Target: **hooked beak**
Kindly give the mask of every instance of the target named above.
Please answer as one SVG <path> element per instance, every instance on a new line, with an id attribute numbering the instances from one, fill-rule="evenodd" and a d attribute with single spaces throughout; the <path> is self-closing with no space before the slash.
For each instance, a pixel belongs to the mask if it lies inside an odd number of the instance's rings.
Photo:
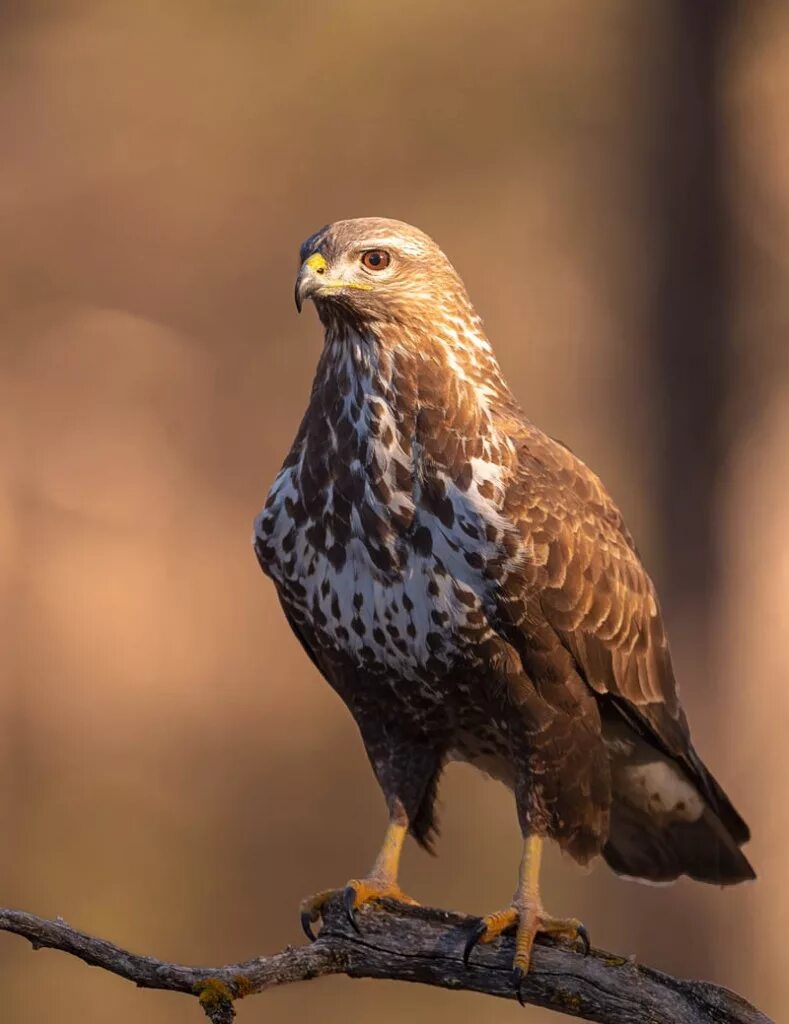
<path id="1" fill-rule="evenodd" d="M 297 277 L 295 287 L 295 302 L 297 310 L 300 313 L 306 300 L 315 296 L 323 285 L 328 264 L 322 254 L 316 252 L 303 262 Z"/>

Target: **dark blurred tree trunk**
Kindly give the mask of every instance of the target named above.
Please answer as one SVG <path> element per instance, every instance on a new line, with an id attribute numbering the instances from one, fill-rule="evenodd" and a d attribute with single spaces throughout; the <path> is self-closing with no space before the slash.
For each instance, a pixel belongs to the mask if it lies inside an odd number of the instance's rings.
<path id="1" fill-rule="evenodd" d="M 725 146 L 720 71 L 736 4 L 724 0 L 673 0 L 667 41 L 666 79 L 658 106 L 656 160 L 654 166 L 659 270 L 651 346 L 660 430 L 658 452 L 659 487 L 656 517 L 661 525 L 665 568 L 662 582 L 666 600 L 696 618 L 698 638 L 703 644 L 708 627 L 708 613 L 718 574 L 715 532 L 716 482 L 726 455 L 723 421 L 730 381 L 731 343 L 729 328 L 730 227 L 724 191 Z"/>
<path id="2" fill-rule="evenodd" d="M 664 80 L 656 86 L 652 181 L 657 276 L 650 345 L 658 430 L 656 449 L 658 483 L 655 514 L 662 551 L 660 589 L 674 644 L 675 662 L 692 695 L 688 703 L 707 707 L 712 716 L 721 696 L 712 677 L 712 613 L 719 576 L 716 519 L 716 485 L 727 456 L 728 440 L 724 426 L 729 399 L 733 359 L 730 325 L 731 229 L 725 186 L 727 151 L 722 94 L 723 65 L 736 4 L 725 0 L 674 0 L 663 11 L 666 30 L 661 68 Z M 690 886 L 673 926 L 707 955 L 711 971 L 715 960 L 715 934 L 707 915 L 695 914 L 699 889 Z"/>

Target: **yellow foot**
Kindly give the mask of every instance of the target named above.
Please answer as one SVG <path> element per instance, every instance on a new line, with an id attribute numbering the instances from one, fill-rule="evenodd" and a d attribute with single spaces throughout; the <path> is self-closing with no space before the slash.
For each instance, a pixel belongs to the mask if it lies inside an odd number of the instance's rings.
<path id="1" fill-rule="evenodd" d="M 331 898 L 341 895 L 346 913 L 351 924 L 355 930 L 359 931 L 355 913 L 365 903 L 388 899 L 411 905 L 417 905 L 417 902 L 403 892 L 397 884 L 374 878 L 352 879 L 343 890 L 332 889 L 323 891 L 302 901 L 301 906 L 301 924 L 306 935 L 313 942 L 316 937 L 311 926 L 322 917 L 322 908 Z"/>
<path id="2" fill-rule="evenodd" d="M 529 969 L 533 944 L 538 933 L 547 934 L 554 938 L 580 945 L 585 956 L 591 949 L 587 930 L 579 920 L 572 918 L 564 919 L 552 917 L 544 912 L 541 906 L 528 904 L 522 910 L 513 906 L 481 919 L 469 936 L 463 954 L 464 963 L 468 966 L 470 954 L 478 943 L 491 943 L 505 932 L 516 930 L 516 950 L 513 965 L 513 976 L 519 1000 L 522 1004 L 521 985 Z"/>

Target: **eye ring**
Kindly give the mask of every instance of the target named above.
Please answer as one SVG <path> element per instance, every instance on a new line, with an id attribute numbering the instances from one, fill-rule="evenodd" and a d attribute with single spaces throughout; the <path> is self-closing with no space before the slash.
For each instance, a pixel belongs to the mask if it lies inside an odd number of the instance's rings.
<path id="1" fill-rule="evenodd" d="M 361 258 L 362 265 L 368 270 L 375 272 L 381 271 L 385 269 L 390 265 L 391 257 L 389 253 L 382 249 L 371 249 L 362 253 Z"/>

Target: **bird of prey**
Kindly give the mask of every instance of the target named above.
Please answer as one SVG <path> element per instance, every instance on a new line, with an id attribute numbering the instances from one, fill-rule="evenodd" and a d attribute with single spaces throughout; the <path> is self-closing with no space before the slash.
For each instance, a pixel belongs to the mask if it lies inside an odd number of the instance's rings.
<path id="1" fill-rule="evenodd" d="M 512 788 L 524 843 L 517 889 L 511 906 L 480 920 L 465 950 L 515 928 L 514 977 L 521 985 L 538 932 L 589 946 L 580 921 L 549 916 L 539 898 L 539 866 L 544 839 L 550 838 L 583 865 L 600 853 L 617 874 L 662 883 L 684 875 L 721 886 L 756 877 L 740 848 L 749 838 L 748 828 L 694 750 L 678 696 L 658 598 L 619 511 L 597 476 L 563 445 L 530 423 L 507 384 L 461 279 L 439 247 L 418 229 L 391 219 L 342 220 L 321 229 L 303 244 L 295 294 L 297 308 L 311 298 L 325 330 L 324 345 L 302 424 L 255 524 L 256 557 L 273 582 L 288 621 L 312 661 L 354 715 L 390 817 L 381 852 L 368 876 L 350 881 L 343 893 L 349 914 L 366 902 L 386 897 L 413 903 L 397 885 L 398 863 L 407 832 L 428 849 L 435 829 L 434 804 L 441 770 L 451 761 L 466 761 Z M 303 902 L 302 921 L 309 936 L 331 889 Z"/>

